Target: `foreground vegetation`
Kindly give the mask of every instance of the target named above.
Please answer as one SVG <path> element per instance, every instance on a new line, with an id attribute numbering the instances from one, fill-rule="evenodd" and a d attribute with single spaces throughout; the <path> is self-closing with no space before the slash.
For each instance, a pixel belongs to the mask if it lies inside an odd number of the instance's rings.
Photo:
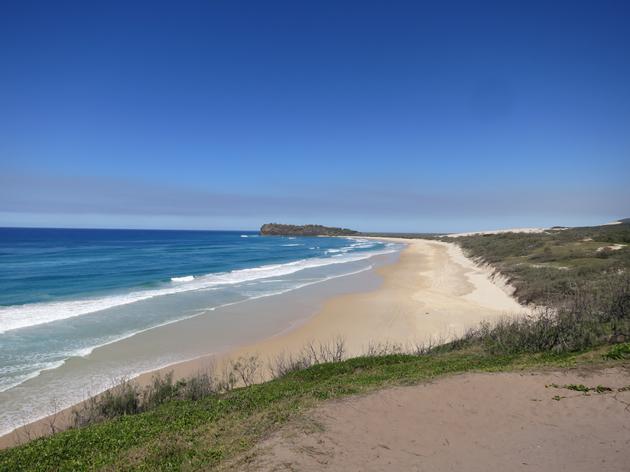
<path id="1" fill-rule="evenodd" d="M 469 371 L 490 371 L 550 366 L 569 366 L 603 361 L 612 366 L 620 360 L 604 360 L 603 352 L 551 354 L 489 355 L 483 350 L 469 350 L 417 355 L 401 354 L 364 357 L 316 365 L 289 373 L 273 381 L 206 396 L 197 400 L 182 400 L 177 398 L 178 386 L 165 401 L 142 413 L 124 415 L 79 429 L 74 429 L 32 442 L 0 453 L 0 470 L 14 471 L 25 470 L 193 470 L 237 467 L 234 461 L 248 461 L 247 453 L 258 441 L 320 401 L 365 392 L 386 386 L 412 384 L 441 375 Z"/>
<path id="2" fill-rule="evenodd" d="M 74 428 L 0 453 L 0 470 L 197 470 L 238 468 L 238 461 L 248 461 L 248 453 L 258 441 L 321 401 L 395 385 L 413 384 L 442 375 L 470 371 L 490 371 L 591 364 L 608 365 L 627 364 L 630 359 L 630 249 L 630 224 L 614 226 L 551 231 L 543 234 L 508 234 L 464 237 L 457 240 L 471 257 L 492 265 L 508 277 L 521 301 L 544 306 L 533 315 L 477 327 L 458 340 L 439 346 L 371 346 L 363 357 L 346 359 L 342 339 L 324 345 L 308 346 L 295 356 L 281 356 L 265 367 L 255 357 L 235 360 L 219 375 L 210 371 L 176 383 L 171 377 L 156 377 L 152 384 L 142 389 L 127 381 L 74 411 Z M 274 380 L 256 384 L 263 369 L 268 370 Z"/>

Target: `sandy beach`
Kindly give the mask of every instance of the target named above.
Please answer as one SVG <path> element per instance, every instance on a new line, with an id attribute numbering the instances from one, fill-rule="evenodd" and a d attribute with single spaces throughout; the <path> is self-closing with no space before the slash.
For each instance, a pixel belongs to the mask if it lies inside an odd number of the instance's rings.
<path id="1" fill-rule="evenodd" d="M 349 356 L 362 355 L 371 344 L 396 344 L 406 347 L 429 342 L 443 342 L 462 334 L 465 330 L 482 322 L 526 312 L 528 308 L 519 304 L 511 295 L 511 288 L 499 279 L 493 280 L 491 272 L 466 258 L 458 246 L 437 241 L 388 238 L 388 240 L 407 243 L 397 262 L 375 269 L 384 281 L 378 289 L 366 292 L 337 296 L 325 302 L 321 310 L 301 324 L 288 332 L 237 350 L 234 355 L 258 355 L 263 358 L 272 357 L 282 352 L 296 352 L 309 342 L 327 342 L 336 336 L 344 339 Z M 203 363 L 205 359 L 197 359 L 192 364 Z"/>
<path id="2" fill-rule="evenodd" d="M 267 311 L 272 312 L 280 300 L 287 302 L 282 311 L 299 311 L 298 321 L 284 327 L 279 320 L 277 326 L 265 339 L 249 342 L 217 355 L 211 346 L 206 347 L 208 354 L 169 366 L 161 371 L 173 371 L 175 377 L 183 377 L 212 367 L 217 368 L 228 360 L 244 356 L 257 356 L 264 365 L 279 355 L 299 352 L 307 343 L 326 343 L 335 338 L 343 338 L 348 356 L 362 355 L 372 345 L 395 344 L 406 348 L 425 343 L 444 342 L 485 320 L 490 321 L 506 316 L 512 316 L 527 310 L 512 298 L 510 288 L 500 278 L 493 278 L 490 271 L 475 264 L 463 254 L 457 245 L 428 240 L 405 240 L 392 238 L 388 240 L 407 244 L 396 261 L 376 268 L 374 274 L 366 274 L 354 280 L 365 285 L 351 288 L 343 286 L 353 278 L 345 277 L 328 283 L 339 287 L 339 293 L 316 304 L 300 303 L 300 294 L 307 296 L 308 292 L 294 291 L 291 299 L 269 297 Z M 212 328 L 207 320 L 197 318 L 150 331 L 96 351 L 90 357 L 112 360 L 110 356 L 133 355 L 138 346 L 171 342 L 191 343 L 195 336 L 202 340 L 205 332 Z M 241 319 L 255 305 L 241 304 L 229 308 L 236 320 Z M 46 430 L 45 421 L 30 426 L 30 435 L 37 435 Z M 15 443 L 17 436 L 13 433 L 0 438 L 0 447 Z M 63 428 L 69 415 L 67 410 L 57 418 L 57 426 Z M 138 377 L 138 383 L 145 384 L 156 372 L 149 372 Z M 261 368 L 257 380 L 265 380 L 269 375 L 267 368 Z M 262 327 L 259 336 L 264 337 Z"/>

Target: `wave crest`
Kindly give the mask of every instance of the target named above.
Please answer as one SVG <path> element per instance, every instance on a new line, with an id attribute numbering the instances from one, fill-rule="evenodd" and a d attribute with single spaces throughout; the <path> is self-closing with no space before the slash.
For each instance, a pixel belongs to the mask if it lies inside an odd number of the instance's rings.
<path id="1" fill-rule="evenodd" d="M 173 282 L 189 282 L 194 280 L 194 276 L 190 275 L 186 276 L 178 277 L 172 277 L 170 280 Z"/>

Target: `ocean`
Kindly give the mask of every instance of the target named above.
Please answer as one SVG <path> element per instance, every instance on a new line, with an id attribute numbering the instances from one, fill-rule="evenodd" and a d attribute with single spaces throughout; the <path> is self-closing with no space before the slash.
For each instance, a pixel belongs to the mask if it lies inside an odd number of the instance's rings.
<path id="1" fill-rule="evenodd" d="M 399 245 L 360 238 L 294 237 L 260 237 L 257 232 L 239 231 L 182 231 L 1 228 L 0 233 L 0 391 L 8 394 L 0 397 L 0 407 L 5 415 L 12 405 L 2 405 L 3 398 L 21 398 L 30 380 L 75 358 L 86 358 L 96 349 L 165 325 L 211 313 L 219 308 L 298 290 L 303 287 L 368 270 L 373 267 L 373 257 L 398 251 Z M 146 360 L 133 372 L 163 366 L 165 358 Z M 3 432 L 9 429 L 5 421 L 0 427 Z M 21 395 L 9 395 L 18 388 Z M 39 412 L 33 411 L 28 414 L 34 418 Z"/>

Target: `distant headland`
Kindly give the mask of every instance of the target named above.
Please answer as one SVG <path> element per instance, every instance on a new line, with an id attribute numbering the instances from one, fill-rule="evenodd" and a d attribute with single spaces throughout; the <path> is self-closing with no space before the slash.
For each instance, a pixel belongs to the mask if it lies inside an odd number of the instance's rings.
<path id="1" fill-rule="evenodd" d="M 262 225 L 260 229 L 260 235 L 279 236 L 346 236 L 359 234 L 360 232 L 345 228 L 329 227 L 321 225 L 294 225 L 271 223 Z"/>

